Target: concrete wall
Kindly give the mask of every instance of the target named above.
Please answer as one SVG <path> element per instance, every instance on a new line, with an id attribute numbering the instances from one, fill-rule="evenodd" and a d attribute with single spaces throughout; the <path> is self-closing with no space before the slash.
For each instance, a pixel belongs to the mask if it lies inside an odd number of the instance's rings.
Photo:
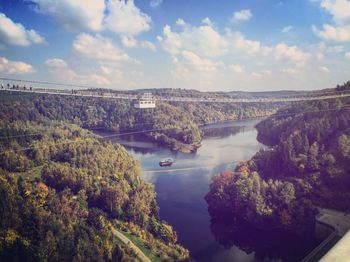
<path id="1" fill-rule="evenodd" d="M 320 261 L 323 262 L 345 262 L 350 261 L 350 232 L 349 230 L 336 244 Z"/>

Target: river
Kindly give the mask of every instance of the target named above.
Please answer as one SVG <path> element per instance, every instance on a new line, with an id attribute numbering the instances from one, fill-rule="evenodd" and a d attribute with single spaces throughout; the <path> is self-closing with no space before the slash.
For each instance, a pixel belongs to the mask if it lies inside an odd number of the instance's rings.
<path id="1" fill-rule="evenodd" d="M 229 169 L 233 169 L 238 161 L 250 159 L 263 145 L 256 140 L 257 132 L 254 127 L 258 120 L 240 121 L 218 125 L 206 126 L 204 131 L 208 135 L 202 140 L 202 145 L 194 154 L 188 154 L 173 152 L 168 149 L 146 141 L 142 141 L 132 136 L 114 139 L 113 142 L 122 143 L 134 157 L 140 161 L 142 168 L 142 178 L 154 184 L 157 195 L 157 201 L 159 205 L 161 218 L 169 223 L 177 232 L 179 242 L 191 252 L 191 256 L 198 261 L 279 261 L 297 261 L 309 253 L 320 241 L 313 236 L 301 239 L 290 236 L 276 236 L 272 234 L 264 235 L 248 228 L 234 230 L 217 225 L 212 225 L 204 197 L 208 192 L 211 179 L 214 175 Z M 171 157 L 176 160 L 171 167 L 159 167 L 159 160 L 166 157 Z"/>

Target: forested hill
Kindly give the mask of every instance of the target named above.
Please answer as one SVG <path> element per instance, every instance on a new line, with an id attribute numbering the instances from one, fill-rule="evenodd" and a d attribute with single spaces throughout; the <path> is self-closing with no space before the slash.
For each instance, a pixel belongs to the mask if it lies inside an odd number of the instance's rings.
<path id="1" fill-rule="evenodd" d="M 241 162 L 234 171 L 229 171 L 219 175 L 214 178 L 206 199 L 209 205 L 209 211 L 214 219 L 227 216 L 247 222 L 259 228 L 278 228 L 300 232 L 302 230 L 301 225 L 311 228 L 313 223 L 316 206 L 322 206 L 349 211 L 350 207 L 349 199 L 350 175 L 350 98 L 298 103 L 285 109 L 279 110 L 276 114 L 257 124 L 258 138 L 262 143 L 269 145 L 269 149 L 259 151 L 251 160 Z"/>
<path id="2" fill-rule="evenodd" d="M 303 182 L 303 186 L 308 187 L 312 198 L 316 203 L 345 210 L 350 210 L 350 205 L 348 200 L 350 196 L 349 188 L 350 182 L 350 99 L 346 98 L 341 100 L 340 99 L 307 103 L 303 103 L 287 109 L 278 111 L 281 116 L 272 117 L 265 120 L 258 124 L 257 127 L 259 133 L 258 138 L 261 142 L 273 146 L 273 151 L 263 152 L 252 159 L 260 173 L 265 177 L 280 178 L 284 179 L 290 177 L 299 179 Z"/>
<path id="3" fill-rule="evenodd" d="M 154 187 L 150 184 L 142 181 L 139 176 L 140 167 L 138 162 L 131 157 L 122 146 L 100 141 L 91 133 L 75 125 L 48 121 L 39 124 L 27 121 L 2 121 L 0 123 L 0 137 L 12 136 L 13 139 L 0 139 L 0 261 L 138 261 L 132 248 L 122 243 L 115 234 L 115 228 L 137 243 L 144 252 L 154 261 L 180 261 L 189 259 L 189 252 L 176 243 L 176 234 L 169 225 L 159 220 L 158 207 L 155 197 Z"/>
<path id="4" fill-rule="evenodd" d="M 283 104 L 214 104 L 210 103 L 206 104 L 202 103 L 163 103 L 159 102 L 156 109 L 146 110 L 140 110 L 133 107 L 132 101 L 99 98 L 81 97 L 73 97 L 53 95 L 40 95 L 11 93 L 3 92 L 0 98 L 0 119 L 33 121 L 40 122 L 48 120 L 59 120 L 66 121 L 77 124 L 82 127 L 87 128 L 101 128 L 117 132 L 130 132 L 144 130 L 159 130 L 153 132 L 143 133 L 147 138 L 177 151 L 190 152 L 196 150 L 200 145 L 202 135 L 198 125 L 225 120 L 232 120 L 253 117 L 263 116 L 274 112 Z"/>

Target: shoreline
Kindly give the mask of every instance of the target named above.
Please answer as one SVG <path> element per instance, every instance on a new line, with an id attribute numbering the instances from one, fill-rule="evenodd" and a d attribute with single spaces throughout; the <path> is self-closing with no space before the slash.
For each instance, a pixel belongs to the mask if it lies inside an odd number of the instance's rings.
<path id="1" fill-rule="evenodd" d="M 255 125 L 265 118 L 264 117 L 254 120 L 251 119 L 247 120 L 229 120 L 229 122 L 220 123 L 212 124 L 198 125 L 198 127 L 202 133 L 201 140 L 198 142 L 190 144 L 186 144 L 174 138 L 165 137 L 169 140 L 167 141 L 169 142 L 157 140 L 154 136 L 148 136 L 144 134 L 130 134 L 123 136 L 117 136 L 117 132 L 113 129 L 101 127 L 81 127 L 96 134 L 102 138 L 105 138 L 110 135 L 112 139 L 121 144 L 119 141 L 121 137 L 133 137 L 138 142 L 143 142 L 155 144 L 158 146 L 163 147 L 175 152 L 179 152 L 187 154 L 191 154 L 196 152 L 202 145 L 202 141 L 207 138 L 213 137 L 209 134 L 205 134 L 209 132 L 207 131 L 218 129 L 226 129 L 227 132 L 223 134 L 223 136 L 235 134 L 239 130 L 247 128 L 246 123 L 254 122 L 253 128 L 255 128 Z M 134 140 L 132 140 L 125 140 L 130 142 Z M 113 137 L 114 133 L 116 136 Z M 159 133 L 161 135 L 165 134 Z"/>

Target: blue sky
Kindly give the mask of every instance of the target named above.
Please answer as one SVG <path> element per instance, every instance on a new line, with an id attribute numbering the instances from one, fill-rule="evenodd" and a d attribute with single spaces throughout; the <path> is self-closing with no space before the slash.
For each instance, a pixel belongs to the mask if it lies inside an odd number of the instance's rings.
<path id="1" fill-rule="evenodd" d="M 301 90 L 326 88 L 350 80 L 350 0 L 312 0 L 288 1 L 266 0 L 114 0 L 3 0 L 0 3 L 0 75 L 6 77 L 67 83 L 119 89 L 152 88 L 194 88 L 202 91 L 213 90 L 228 91 L 232 90 L 255 91 L 288 89 Z"/>

